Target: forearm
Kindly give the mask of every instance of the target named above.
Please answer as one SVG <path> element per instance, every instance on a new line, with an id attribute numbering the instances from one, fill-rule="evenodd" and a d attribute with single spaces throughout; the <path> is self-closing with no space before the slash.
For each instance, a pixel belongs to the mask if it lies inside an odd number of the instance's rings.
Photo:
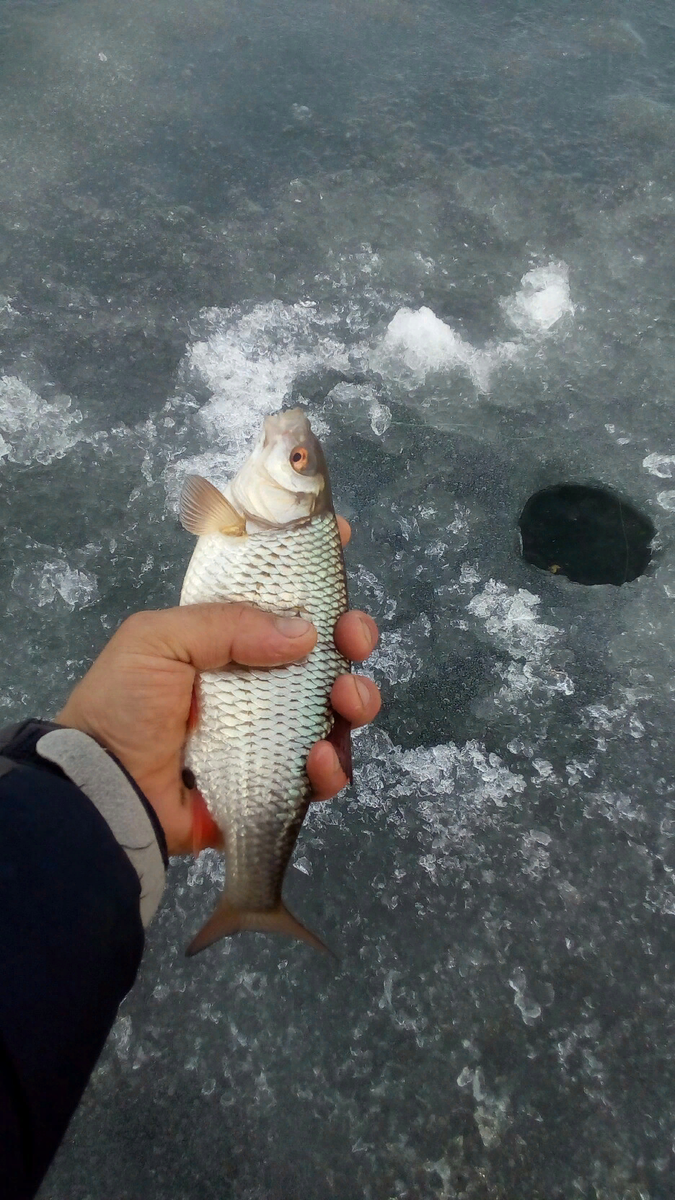
<path id="1" fill-rule="evenodd" d="M 50 734 L 42 748 L 50 751 L 51 762 L 39 755 L 40 730 L 24 726 L 7 746 L 0 745 L 0 1139 L 0 1172 L 3 1200 L 26 1200 L 34 1195 L 64 1133 L 106 1039 L 120 1003 L 134 982 L 144 945 L 139 864 L 121 844 L 95 802 L 110 786 L 116 782 L 117 812 L 109 820 L 141 848 L 139 835 L 151 831 L 143 843 L 155 848 L 145 868 L 153 912 L 164 881 L 151 876 L 162 856 L 155 830 L 123 772 L 109 758 L 110 774 L 95 745 L 68 746 Z M 89 798 L 53 761 L 61 758 L 93 796 Z"/>

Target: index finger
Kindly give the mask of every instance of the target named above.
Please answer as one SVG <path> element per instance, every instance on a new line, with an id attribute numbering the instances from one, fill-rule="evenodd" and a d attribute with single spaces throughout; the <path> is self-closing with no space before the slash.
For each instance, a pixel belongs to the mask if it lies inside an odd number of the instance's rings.
<path id="1" fill-rule="evenodd" d="M 351 537 L 351 528 L 349 522 L 343 517 L 338 515 L 336 518 L 340 535 L 342 545 L 343 549 L 349 542 Z"/>

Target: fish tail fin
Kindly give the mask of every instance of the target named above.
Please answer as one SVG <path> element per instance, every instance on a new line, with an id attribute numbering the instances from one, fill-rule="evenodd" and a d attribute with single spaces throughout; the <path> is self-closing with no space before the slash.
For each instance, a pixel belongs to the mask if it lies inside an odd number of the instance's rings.
<path id="1" fill-rule="evenodd" d="M 211 945 L 223 937 L 246 931 L 272 933 L 289 936 L 307 943 L 316 949 L 335 958 L 333 952 L 313 933 L 301 924 L 280 901 L 274 909 L 263 911 L 236 908 L 224 894 L 218 907 L 187 948 L 186 952 L 187 956 L 192 956 Z"/>

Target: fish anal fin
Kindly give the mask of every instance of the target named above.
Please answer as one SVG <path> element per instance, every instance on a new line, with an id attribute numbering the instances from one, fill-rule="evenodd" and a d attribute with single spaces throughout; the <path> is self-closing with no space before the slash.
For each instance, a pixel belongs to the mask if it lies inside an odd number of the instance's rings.
<path id="1" fill-rule="evenodd" d="M 195 685 L 193 685 L 190 706 L 187 723 L 187 729 L 188 733 L 192 732 L 197 726 L 199 719 L 199 702 L 197 690 Z"/>
<path id="2" fill-rule="evenodd" d="M 335 712 L 333 726 L 326 739 L 335 749 L 339 762 L 349 782 L 352 783 L 353 775 L 351 745 L 351 727 L 346 718 Z"/>
<path id="3" fill-rule="evenodd" d="M 187 948 L 186 952 L 187 956 L 192 956 L 224 937 L 247 931 L 280 934 L 304 941 L 314 948 L 335 958 L 335 956 L 317 936 L 301 924 L 289 911 L 281 901 L 274 909 L 264 911 L 240 909 L 234 906 L 224 895 L 218 907 Z"/>
<path id="4" fill-rule="evenodd" d="M 186 787 L 192 784 L 191 790 L 192 814 L 192 852 L 196 855 L 208 848 L 217 848 L 222 849 L 224 845 L 224 837 L 222 831 L 212 817 L 201 793 L 195 786 L 194 775 L 188 769 L 187 775 L 192 777 L 186 779 L 186 771 L 183 772 L 183 781 Z"/>
<path id="5" fill-rule="evenodd" d="M 200 475 L 188 475 L 184 482 L 180 500 L 180 519 L 183 526 L 187 531 L 198 536 L 209 533 L 219 532 L 232 536 L 242 536 L 246 530 L 246 521 L 216 487 Z"/>

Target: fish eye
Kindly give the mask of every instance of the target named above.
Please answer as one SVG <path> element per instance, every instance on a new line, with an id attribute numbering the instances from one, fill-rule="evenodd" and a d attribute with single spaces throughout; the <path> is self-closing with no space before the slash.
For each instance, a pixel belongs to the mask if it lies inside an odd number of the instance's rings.
<path id="1" fill-rule="evenodd" d="M 303 446 L 298 446 L 291 452 L 290 459 L 290 463 L 295 471 L 300 472 L 304 470 L 308 464 L 308 450 Z"/>

